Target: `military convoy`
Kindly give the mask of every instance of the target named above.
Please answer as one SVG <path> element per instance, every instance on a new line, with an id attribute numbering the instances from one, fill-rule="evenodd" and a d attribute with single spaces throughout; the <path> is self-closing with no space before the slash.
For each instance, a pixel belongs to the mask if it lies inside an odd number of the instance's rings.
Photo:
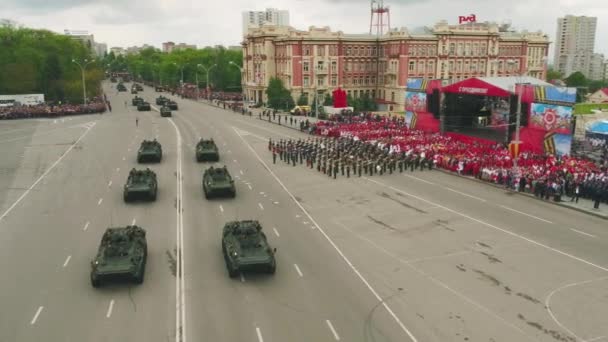
<path id="1" fill-rule="evenodd" d="M 138 163 L 149 162 L 160 162 L 162 159 L 162 147 L 160 143 L 155 139 L 153 140 L 143 140 L 138 151 L 137 158 Z"/>
<path id="2" fill-rule="evenodd" d="M 156 105 L 165 105 L 166 102 L 170 100 L 169 99 L 161 95 L 162 96 L 157 97 L 156 100 Z"/>
<path id="3" fill-rule="evenodd" d="M 134 83 L 132 87 L 136 89 L 138 91 L 142 91 L 144 90 L 142 85 L 138 84 L 139 83 Z"/>
<path id="4" fill-rule="evenodd" d="M 155 86 L 155 92 L 161 92 L 165 90 L 163 86 Z"/>
<path id="5" fill-rule="evenodd" d="M 171 109 L 167 106 L 162 106 L 160 109 L 160 116 L 163 117 L 171 117 L 172 115 Z"/>
<path id="6" fill-rule="evenodd" d="M 197 144 L 195 152 L 197 162 L 206 161 L 219 161 L 219 154 L 217 146 L 213 139 L 205 139 L 201 138 Z"/>
<path id="7" fill-rule="evenodd" d="M 262 272 L 274 274 L 276 270 L 276 262 L 275 258 L 276 248 L 272 249 L 269 244 L 265 235 L 262 231 L 262 225 L 256 220 L 244 220 L 227 222 L 224 227 L 222 233 L 222 249 L 228 273 L 231 278 L 236 277 L 241 272 Z"/>
<path id="8" fill-rule="evenodd" d="M 137 96 L 135 96 L 132 100 L 132 104 L 133 106 L 137 106 L 142 102 L 144 102 L 144 99 Z"/>
<path id="9" fill-rule="evenodd" d="M 178 105 L 175 101 L 166 99 L 168 100 L 165 103 L 165 105 L 169 107 L 172 110 L 178 110 Z"/>
<path id="10" fill-rule="evenodd" d="M 212 166 L 203 172 L 202 186 L 205 198 L 209 199 L 213 197 L 227 196 L 228 197 L 234 198 L 236 194 L 236 188 L 233 180 L 226 167 L 218 168 Z"/>
<path id="11" fill-rule="evenodd" d="M 137 105 L 137 110 L 140 111 L 150 111 L 151 109 L 151 107 L 149 103 L 145 101 L 141 100 Z"/>
<path id="12" fill-rule="evenodd" d="M 132 87 L 131 90 L 131 94 L 138 94 L 138 92 L 136 88 L 134 87 Z"/>
<path id="13" fill-rule="evenodd" d="M 130 172 L 123 190 L 123 198 L 125 202 L 129 202 L 140 199 L 144 200 L 155 201 L 157 197 L 158 185 L 156 175 L 153 171 L 148 168 L 145 170 L 137 170 L 133 168 Z"/>
<path id="14" fill-rule="evenodd" d="M 122 82 L 117 84 L 117 90 L 120 92 L 126 92 L 127 90 L 126 86 L 125 86 Z"/>
<path id="15" fill-rule="evenodd" d="M 143 228 L 132 225 L 131 226 L 112 228 L 107 228 L 102 238 L 96 257 L 91 263 L 91 271 L 90 278 L 92 286 L 96 288 L 101 286 L 102 283 L 122 280 L 133 281 L 138 284 L 143 283 L 146 263 L 147 259 L 147 249 L 146 232 Z"/>

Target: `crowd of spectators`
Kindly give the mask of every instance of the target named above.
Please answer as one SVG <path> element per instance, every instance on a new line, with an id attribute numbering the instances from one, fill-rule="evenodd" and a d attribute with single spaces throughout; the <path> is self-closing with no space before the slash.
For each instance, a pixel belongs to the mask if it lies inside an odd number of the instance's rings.
<path id="1" fill-rule="evenodd" d="M 13 119 L 40 118 L 55 118 L 65 116 L 84 114 L 91 114 L 102 113 L 106 111 L 106 103 L 103 98 L 94 98 L 87 105 L 79 104 L 61 104 L 47 103 L 29 106 L 23 105 L 3 107 L 0 107 L 0 120 Z"/>

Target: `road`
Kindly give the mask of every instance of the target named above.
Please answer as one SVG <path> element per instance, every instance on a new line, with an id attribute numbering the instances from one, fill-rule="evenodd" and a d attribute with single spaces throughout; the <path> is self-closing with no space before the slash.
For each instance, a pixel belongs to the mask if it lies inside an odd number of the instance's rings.
<path id="1" fill-rule="evenodd" d="M 59 120 L 33 120 L 0 122 L 0 150 L 2 154 L 0 181 L 0 268 L 4 277 L 0 287 L 0 341 L 176 341 L 176 335 L 187 341 L 608 341 L 608 330 L 603 319 L 608 310 L 608 237 L 604 220 L 520 196 L 511 196 L 499 189 L 435 171 L 332 179 L 302 165 L 273 164 L 267 148 L 268 138 L 307 138 L 303 133 L 204 104 L 176 98 L 180 108 L 171 119 L 161 118 L 157 111 L 137 112 L 130 104 L 131 95 L 107 89 L 114 112 Z M 134 223 L 148 230 L 149 257 L 144 285 L 92 288 L 88 279 L 89 265 L 105 227 Z M 230 280 L 221 254 L 220 231 L 226 220 L 259 219 L 277 253 L 277 273 L 273 276 L 249 274 Z M 120 192 L 129 170 L 137 166 L 134 153 L 143 138 L 156 138 L 163 144 L 163 163 L 149 165 L 159 176 L 159 197 L 155 203 L 124 205 Z M 212 163 L 196 163 L 193 149 L 200 137 L 213 137 L 220 147 L 221 159 L 216 165 L 226 165 L 237 182 L 237 198 L 205 200 L 201 189 L 202 171 Z M 148 87 L 140 95 L 152 103 L 158 94 Z"/>

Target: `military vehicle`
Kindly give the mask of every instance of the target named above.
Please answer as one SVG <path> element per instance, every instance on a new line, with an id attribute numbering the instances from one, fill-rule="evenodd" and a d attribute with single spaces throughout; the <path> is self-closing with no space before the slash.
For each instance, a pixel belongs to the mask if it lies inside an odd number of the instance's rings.
<path id="1" fill-rule="evenodd" d="M 196 148 L 196 158 L 197 162 L 206 161 L 219 161 L 219 154 L 218 149 L 213 139 L 206 140 L 201 138 L 199 142 L 197 143 Z"/>
<path id="2" fill-rule="evenodd" d="M 142 91 L 144 90 L 142 85 L 141 85 L 137 83 L 132 86 L 138 91 Z"/>
<path id="3" fill-rule="evenodd" d="M 162 159 L 162 147 L 160 143 L 155 139 L 153 140 L 143 140 L 138 151 L 137 158 L 138 163 L 146 162 L 160 162 Z"/>
<path id="4" fill-rule="evenodd" d="M 117 83 L 117 79 L 115 77 L 111 77 L 111 82 L 113 83 Z"/>
<path id="5" fill-rule="evenodd" d="M 131 94 L 138 94 L 138 92 L 136 88 L 134 87 L 132 87 L 131 90 Z"/>
<path id="6" fill-rule="evenodd" d="M 107 228 L 102 238 L 96 257 L 91 263 L 91 272 L 90 277 L 92 286 L 96 288 L 100 287 L 102 283 L 123 280 L 133 281 L 138 284 L 143 283 L 146 263 L 147 259 L 147 249 L 146 232 L 143 228 L 133 225 L 123 227 Z"/>
<path id="7" fill-rule="evenodd" d="M 161 117 L 171 117 L 172 115 L 171 109 L 167 106 L 162 106 L 160 110 L 160 113 Z"/>
<path id="8" fill-rule="evenodd" d="M 226 167 L 218 168 L 211 167 L 203 172 L 203 176 L 202 185 L 204 194 L 207 199 L 218 196 L 226 196 L 234 198 L 236 194 L 236 189 L 235 184 Z"/>
<path id="9" fill-rule="evenodd" d="M 119 92 L 123 92 L 127 91 L 127 90 L 126 86 L 122 83 L 118 83 L 117 85 L 117 89 Z"/>
<path id="10" fill-rule="evenodd" d="M 137 106 L 140 104 L 138 103 L 144 102 L 144 99 L 137 96 L 135 96 L 132 100 L 132 104 L 133 106 Z"/>
<path id="11" fill-rule="evenodd" d="M 156 92 L 160 92 L 164 91 L 164 87 L 162 86 L 155 86 L 155 90 Z"/>
<path id="12" fill-rule="evenodd" d="M 125 202 L 128 202 L 139 199 L 144 199 L 152 201 L 155 201 L 157 196 L 157 183 L 156 174 L 151 170 L 147 168 L 146 170 L 140 170 L 132 169 L 129 174 L 126 184 L 124 185 L 123 196 Z"/>
<path id="13" fill-rule="evenodd" d="M 276 248 L 272 249 L 268 243 L 266 236 L 262 231 L 262 227 L 257 220 L 245 220 L 243 221 L 232 221 L 225 224 L 222 234 L 222 249 L 229 276 L 232 278 L 237 276 L 239 272 L 264 272 L 274 274 L 276 270 L 276 262 L 275 258 Z"/>
<path id="14" fill-rule="evenodd" d="M 157 97 L 156 100 L 156 105 L 165 105 L 166 102 L 170 100 L 169 99 L 161 95 L 162 96 Z"/>
<path id="15" fill-rule="evenodd" d="M 150 105 L 149 103 L 145 101 L 142 101 L 138 103 L 137 108 L 138 111 L 150 111 L 151 109 Z"/>
<path id="16" fill-rule="evenodd" d="M 178 105 L 175 101 L 169 100 L 168 100 L 164 103 L 172 110 L 178 110 Z"/>

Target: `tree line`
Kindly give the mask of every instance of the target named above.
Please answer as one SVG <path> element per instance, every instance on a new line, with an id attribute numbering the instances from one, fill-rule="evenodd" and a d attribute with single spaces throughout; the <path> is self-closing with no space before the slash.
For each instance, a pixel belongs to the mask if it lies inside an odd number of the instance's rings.
<path id="1" fill-rule="evenodd" d="M 82 62 L 85 58 L 92 61 L 93 57 L 89 48 L 80 42 L 69 37 L 46 30 L 32 29 L 6 25 L 0 27 L 0 94 L 44 94 L 47 101 L 78 103 L 82 102 L 82 88 L 81 69 L 72 60 Z M 100 85 L 103 78 L 103 71 L 99 63 L 92 63 L 86 69 L 86 79 L 87 97 L 93 97 L 100 94 Z"/>

